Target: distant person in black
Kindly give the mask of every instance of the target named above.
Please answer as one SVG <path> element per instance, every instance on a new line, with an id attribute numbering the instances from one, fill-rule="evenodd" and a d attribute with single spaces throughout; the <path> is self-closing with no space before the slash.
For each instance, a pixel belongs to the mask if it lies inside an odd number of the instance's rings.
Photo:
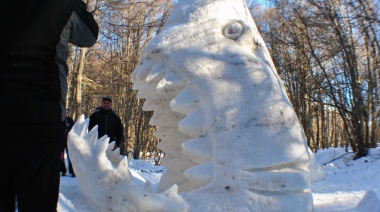
<path id="1" fill-rule="evenodd" d="M 66 61 L 68 53 L 68 42 L 83 47 L 90 47 L 96 42 L 98 34 L 98 27 L 91 13 L 87 12 L 85 3 L 80 0 L 28 0 L 24 1 L 2 1 L 0 17 L 0 111 L 2 111 L 0 126 L 0 141 L 1 145 L 0 154 L 0 212 L 14 212 L 17 206 L 19 212 L 51 212 L 56 211 L 59 192 L 59 185 L 60 151 L 62 147 L 62 138 L 65 132 L 65 103 L 67 88 L 67 68 Z"/>
<path id="2" fill-rule="evenodd" d="M 121 142 L 123 141 L 123 128 L 120 117 L 112 110 L 112 99 L 108 96 L 106 96 L 102 98 L 102 103 L 100 107 L 98 107 L 96 111 L 90 116 L 89 129 L 90 131 L 94 126 L 98 125 L 98 138 L 102 137 L 106 134 L 110 138 L 110 142 L 115 141 L 115 145 L 113 149 L 113 150 L 119 147 Z"/>
<path id="3" fill-rule="evenodd" d="M 67 172 L 64 155 L 65 151 L 66 152 L 68 164 L 68 167 L 69 173 L 71 177 L 75 177 L 75 176 L 70 159 L 69 154 L 67 147 L 67 136 L 72 127 L 73 127 L 74 123 L 73 119 L 69 116 L 69 109 L 66 109 L 66 116 L 65 120 L 66 126 L 65 136 L 63 138 L 63 145 L 61 153 L 61 174 L 62 176 L 66 176 L 66 172 Z"/>

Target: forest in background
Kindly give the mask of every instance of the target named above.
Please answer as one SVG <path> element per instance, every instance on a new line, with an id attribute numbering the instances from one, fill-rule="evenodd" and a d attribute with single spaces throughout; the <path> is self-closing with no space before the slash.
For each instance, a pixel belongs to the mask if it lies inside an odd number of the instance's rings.
<path id="1" fill-rule="evenodd" d="M 270 52 L 278 73 L 282 79 L 287 90 L 288 96 L 303 126 L 309 147 L 314 151 L 331 147 L 351 147 L 357 158 L 367 155 L 367 149 L 376 146 L 380 139 L 380 112 L 379 108 L 380 94 L 380 13 L 378 0 L 309 0 L 305 1 L 279 0 L 268 2 L 247 0 L 248 4 L 258 28 Z M 89 9 L 94 15 L 100 27 L 98 43 L 93 48 L 80 48 L 70 45 L 69 67 L 67 105 L 75 121 L 81 113 L 88 117 L 101 103 L 101 98 L 107 94 L 113 98 L 113 109 L 121 117 L 124 127 L 125 142 L 121 146 L 121 154 L 130 154 L 135 159 L 140 158 L 144 159 L 150 155 L 155 157 L 157 164 L 160 160 L 160 150 L 156 148 L 159 140 L 153 136 L 157 126 L 150 126 L 149 122 L 152 112 L 142 111 L 144 101 L 136 98 L 136 91 L 132 89 L 133 85 L 130 81 L 130 76 L 137 64 L 139 55 L 148 42 L 161 30 L 174 5 L 171 0 L 85 0 Z"/>

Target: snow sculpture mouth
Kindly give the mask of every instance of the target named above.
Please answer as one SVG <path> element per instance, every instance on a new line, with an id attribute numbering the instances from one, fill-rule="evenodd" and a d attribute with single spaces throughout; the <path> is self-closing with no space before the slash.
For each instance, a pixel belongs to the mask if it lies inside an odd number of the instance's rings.
<path id="1" fill-rule="evenodd" d="M 312 207 L 312 197 L 310 193 L 309 158 L 305 137 L 297 117 L 288 99 L 263 41 L 260 36 L 244 1 L 228 0 L 200 0 L 186 1 L 179 1 L 160 34 L 151 40 L 140 56 L 138 65 L 130 78 L 138 92 L 137 97 L 145 100 L 143 110 L 154 111 L 150 124 L 159 126 L 155 134 L 161 141 L 158 147 L 166 153 L 163 163 L 167 170 L 162 177 L 157 191 L 174 190 L 170 187 L 176 184 L 191 211 L 226 211 L 232 209 L 236 211 L 310 211 Z"/>

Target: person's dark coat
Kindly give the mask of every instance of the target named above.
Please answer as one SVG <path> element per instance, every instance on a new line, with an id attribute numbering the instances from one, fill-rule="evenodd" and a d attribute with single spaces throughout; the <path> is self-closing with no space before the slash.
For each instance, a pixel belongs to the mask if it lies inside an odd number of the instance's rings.
<path id="1" fill-rule="evenodd" d="M 98 138 L 102 137 L 102 136 L 106 135 L 110 138 L 110 142 L 115 141 L 116 141 L 116 145 L 120 146 L 120 144 L 123 140 L 123 129 L 120 117 L 112 110 L 105 110 L 101 108 L 100 109 L 96 111 L 90 116 L 89 129 L 90 131 L 94 126 L 98 125 Z"/>
<path id="2" fill-rule="evenodd" d="M 67 139 L 69 131 L 70 131 L 75 123 L 73 119 L 72 118 L 68 116 L 65 120 L 66 126 L 66 132 L 64 138 L 63 147 L 61 152 L 64 154 L 66 148 L 67 159 L 69 170 L 69 174 L 70 172 L 71 176 L 75 176 L 75 175 L 70 158 L 67 146 Z M 65 162 L 63 157 L 61 160 L 61 172 L 65 174 L 66 174 L 66 167 Z"/>
<path id="3" fill-rule="evenodd" d="M 98 34 L 98 26 L 91 13 L 87 12 L 85 3 L 81 0 L 29 0 L 27 1 L 3 1 L 1 9 L 0 34 L 0 93 L 0 111 L 9 111 L 9 105 L 12 104 L 12 111 L 17 111 L 3 114 L 0 129 L 1 134 L 12 139 L 16 138 L 23 141 L 28 141 L 32 137 L 50 141 L 61 137 L 64 132 L 64 122 L 65 116 L 68 68 L 66 62 L 69 51 L 67 42 L 82 47 L 90 47 L 96 42 Z M 16 134 L 8 132 L 23 132 Z"/>
<path id="4" fill-rule="evenodd" d="M 66 126 L 66 134 L 69 133 L 69 132 L 72 128 L 74 124 L 74 122 L 72 118 L 71 117 L 67 117 L 65 120 Z"/>
<path id="5" fill-rule="evenodd" d="M 63 138 L 64 142 L 63 143 L 63 149 L 66 148 L 67 148 L 67 139 L 69 131 L 71 130 L 75 122 L 74 121 L 71 117 L 66 117 L 65 120 L 66 128 L 65 132 L 65 136 Z"/>
<path id="6" fill-rule="evenodd" d="M 0 127 L 1 143 L 0 162 L 2 160 L 0 180 L 0 211 L 15 211 L 16 204 L 19 211 L 56 211 L 59 194 L 59 184 L 60 152 L 65 129 L 67 82 L 68 68 L 66 62 L 69 52 L 68 43 L 83 47 L 89 47 L 96 43 L 98 32 L 98 26 L 92 14 L 87 11 L 86 4 L 81 0 L 37 0 L 15 1 L 1 1 L 0 24 L 0 108 L 2 112 Z"/>

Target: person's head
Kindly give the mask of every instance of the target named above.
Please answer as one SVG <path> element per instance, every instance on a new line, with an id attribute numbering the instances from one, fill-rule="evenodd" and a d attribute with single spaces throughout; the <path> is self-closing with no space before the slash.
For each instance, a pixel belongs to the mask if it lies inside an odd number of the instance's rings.
<path id="1" fill-rule="evenodd" d="M 66 119 L 69 115 L 69 111 L 70 113 L 69 109 L 66 109 L 65 111 Z"/>
<path id="2" fill-rule="evenodd" d="M 102 102 L 101 106 L 103 110 L 110 110 L 112 107 L 112 101 L 111 97 L 107 96 L 106 96 L 102 98 Z"/>

